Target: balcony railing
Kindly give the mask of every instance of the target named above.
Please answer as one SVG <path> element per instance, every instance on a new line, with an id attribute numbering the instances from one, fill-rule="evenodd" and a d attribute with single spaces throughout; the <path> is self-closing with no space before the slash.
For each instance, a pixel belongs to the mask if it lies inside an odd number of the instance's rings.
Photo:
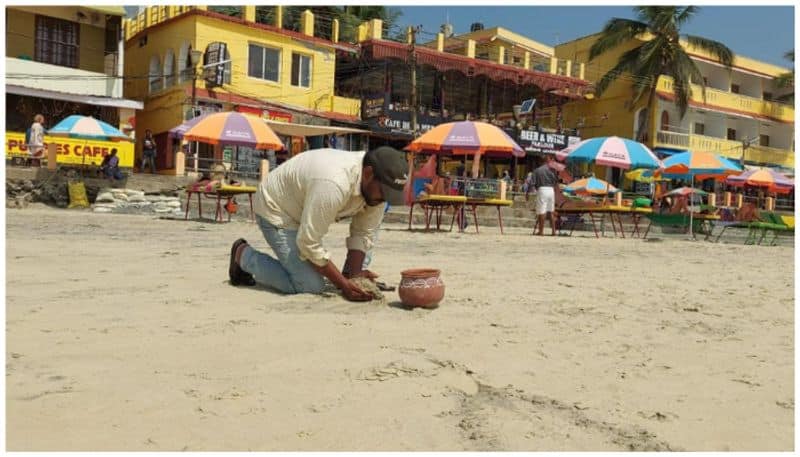
<path id="1" fill-rule="evenodd" d="M 701 86 L 692 83 L 692 101 L 707 104 L 721 109 L 768 117 L 777 120 L 787 122 L 794 122 L 794 110 L 791 105 L 768 101 L 735 93 L 723 91 L 707 87 L 705 101 L 703 99 Z M 656 90 L 673 94 L 673 78 L 666 76 L 660 76 Z"/>
<path id="2" fill-rule="evenodd" d="M 780 149 L 761 146 L 751 146 L 744 150 L 742 142 L 701 135 L 672 132 L 658 130 L 656 134 L 655 147 L 662 147 L 681 148 L 692 150 L 709 151 L 736 160 L 742 159 L 743 150 L 746 163 L 757 163 L 772 164 L 794 168 L 794 152 L 790 150 Z"/>

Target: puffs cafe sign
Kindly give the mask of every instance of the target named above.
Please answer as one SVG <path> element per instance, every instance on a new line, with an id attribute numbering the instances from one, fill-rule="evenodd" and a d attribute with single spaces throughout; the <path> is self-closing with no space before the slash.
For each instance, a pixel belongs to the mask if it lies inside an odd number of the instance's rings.
<path id="1" fill-rule="evenodd" d="M 61 164 L 88 165 L 100 165 L 104 157 L 109 154 L 111 148 L 116 148 L 119 159 L 119 166 L 123 168 L 132 168 L 134 163 L 134 142 L 124 141 L 117 142 L 107 141 L 72 139 L 51 136 L 44 136 L 45 151 L 50 143 L 56 143 L 57 163 Z M 20 132 L 6 132 L 6 158 L 11 159 L 16 157 L 29 158 L 28 148 L 25 142 L 25 134 Z"/>

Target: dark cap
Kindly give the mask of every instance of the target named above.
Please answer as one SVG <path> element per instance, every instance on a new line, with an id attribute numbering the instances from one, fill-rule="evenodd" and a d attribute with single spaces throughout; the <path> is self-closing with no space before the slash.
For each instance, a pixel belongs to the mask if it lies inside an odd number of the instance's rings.
<path id="1" fill-rule="evenodd" d="M 375 177 L 379 182 L 381 186 L 385 201 L 392 205 L 401 206 L 405 203 L 403 191 L 405 185 L 408 179 L 408 162 L 406 161 L 405 152 L 397 150 L 388 146 L 382 146 L 367 152 L 364 158 L 364 166 L 371 166 Z"/>

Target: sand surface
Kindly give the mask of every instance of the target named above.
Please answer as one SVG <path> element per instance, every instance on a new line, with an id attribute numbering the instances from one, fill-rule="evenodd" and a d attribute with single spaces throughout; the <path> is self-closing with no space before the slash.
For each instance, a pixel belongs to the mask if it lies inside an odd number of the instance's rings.
<path id="1" fill-rule="evenodd" d="M 445 299 L 436 310 L 406 310 L 398 306 L 397 292 L 387 292 L 387 304 L 350 303 L 338 296 L 283 296 L 261 289 L 227 285 L 229 244 L 241 236 L 263 250 L 267 246 L 255 224 L 164 220 L 145 216 L 95 214 L 43 208 L 7 211 L 6 399 L 8 450 L 612 450 L 792 450 L 794 446 L 794 248 L 715 244 L 690 241 L 530 237 L 528 229 L 511 229 L 502 237 L 494 226 L 475 234 L 406 232 L 399 223 L 385 226 L 372 270 L 396 286 L 403 268 L 440 267 L 447 288 Z M 337 224 L 326 240 L 341 265 L 347 224 Z"/>

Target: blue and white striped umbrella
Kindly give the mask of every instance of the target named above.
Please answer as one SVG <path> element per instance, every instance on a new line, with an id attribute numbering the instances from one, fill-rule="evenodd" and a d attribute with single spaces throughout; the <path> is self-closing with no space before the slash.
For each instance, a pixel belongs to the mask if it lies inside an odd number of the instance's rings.
<path id="1" fill-rule="evenodd" d="M 47 131 L 48 135 L 83 139 L 106 140 L 131 140 L 131 138 L 118 129 L 107 123 L 89 116 L 75 115 L 71 115 L 66 118 Z"/>

